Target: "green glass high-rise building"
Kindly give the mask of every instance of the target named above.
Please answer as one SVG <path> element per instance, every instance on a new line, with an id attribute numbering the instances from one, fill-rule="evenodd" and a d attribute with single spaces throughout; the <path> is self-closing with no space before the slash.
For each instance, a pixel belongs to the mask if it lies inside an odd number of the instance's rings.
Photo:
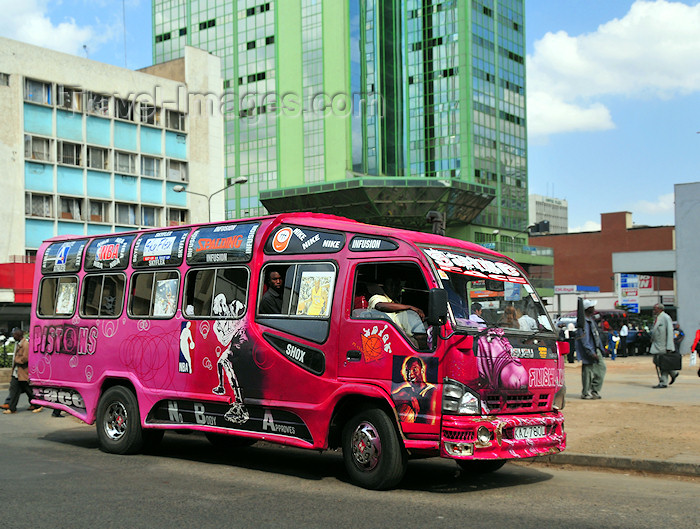
<path id="1" fill-rule="evenodd" d="M 495 239 L 494 228 L 515 234 L 527 226 L 527 164 L 524 0 L 153 0 L 155 64 L 181 57 L 186 45 L 205 49 L 221 58 L 224 83 L 219 94 L 209 94 L 219 105 L 225 124 L 226 177 L 247 176 L 248 183 L 230 188 L 226 203 L 228 218 L 291 210 L 309 210 L 340 214 L 370 222 L 425 229 L 428 210 L 442 212 L 450 235 L 485 242 Z"/>

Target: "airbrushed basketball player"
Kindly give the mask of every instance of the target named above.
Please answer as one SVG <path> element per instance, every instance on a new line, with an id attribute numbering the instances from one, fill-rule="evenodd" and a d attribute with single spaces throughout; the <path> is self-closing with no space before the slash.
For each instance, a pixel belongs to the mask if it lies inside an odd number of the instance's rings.
<path id="1" fill-rule="evenodd" d="M 401 372 L 405 382 L 393 391 L 392 395 L 398 409 L 399 417 L 402 422 L 423 423 L 430 423 L 436 418 L 432 410 L 435 386 L 426 381 L 426 365 L 420 357 L 407 357 L 403 364 Z"/>

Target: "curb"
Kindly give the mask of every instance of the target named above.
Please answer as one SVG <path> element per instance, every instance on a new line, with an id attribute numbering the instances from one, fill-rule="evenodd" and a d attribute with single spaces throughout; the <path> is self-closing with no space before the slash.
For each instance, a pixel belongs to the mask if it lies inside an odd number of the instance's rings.
<path id="1" fill-rule="evenodd" d="M 661 474 L 685 475 L 690 476 L 700 476 L 700 464 L 693 463 L 673 462 L 660 460 L 642 459 L 614 456 L 601 456 L 571 453 L 561 453 L 554 455 L 538 457 L 535 461 L 560 465 L 569 464 L 567 465 L 609 468 L 623 470 L 630 470 Z"/>

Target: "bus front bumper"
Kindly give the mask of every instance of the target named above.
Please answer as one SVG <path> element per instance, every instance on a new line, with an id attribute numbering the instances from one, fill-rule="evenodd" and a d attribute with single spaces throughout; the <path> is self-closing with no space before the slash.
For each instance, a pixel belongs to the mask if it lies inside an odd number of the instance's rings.
<path id="1" fill-rule="evenodd" d="M 481 460 L 526 458 L 553 454 L 563 451 L 566 445 L 566 434 L 564 430 L 564 417 L 559 411 L 535 415 L 448 416 L 443 416 L 440 447 L 441 456 L 454 459 L 477 459 Z"/>

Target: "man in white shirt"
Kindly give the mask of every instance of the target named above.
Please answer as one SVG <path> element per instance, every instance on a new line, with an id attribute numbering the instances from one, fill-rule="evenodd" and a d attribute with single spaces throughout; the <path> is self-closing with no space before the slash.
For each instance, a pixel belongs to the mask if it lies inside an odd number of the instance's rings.
<path id="1" fill-rule="evenodd" d="M 395 300 L 400 298 L 401 288 L 400 281 L 392 277 L 388 277 L 384 282 L 384 286 L 383 290 L 377 286 L 368 302 L 369 308 L 383 312 L 403 330 L 410 338 L 414 338 L 418 335 L 425 335 L 425 327 L 422 323 L 425 317 L 424 313 L 421 309 L 414 306 L 400 303 Z"/>
<path id="2" fill-rule="evenodd" d="M 471 314 L 469 318 L 472 322 L 483 324 L 485 323 L 485 320 L 482 318 L 483 308 L 481 304 L 477 302 L 474 302 L 471 307 Z"/>
<path id="3" fill-rule="evenodd" d="M 628 357 L 627 348 L 627 339 L 629 332 L 628 326 L 624 322 L 619 332 L 620 343 L 619 348 L 620 346 L 620 352 L 619 356 L 624 357 Z"/>

